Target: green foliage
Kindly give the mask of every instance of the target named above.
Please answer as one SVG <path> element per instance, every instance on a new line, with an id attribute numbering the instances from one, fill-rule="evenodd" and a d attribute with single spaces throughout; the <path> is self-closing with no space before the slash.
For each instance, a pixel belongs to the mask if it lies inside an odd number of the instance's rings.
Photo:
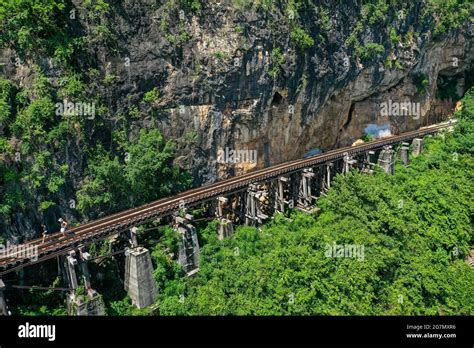
<path id="1" fill-rule="evenodd" d="M 383 45 L 375 43 L 369 43 L 364 46 L 360 46 L 360 45 L 356 46 L 356 54 L 363 60 L 367 60 L 379 57 L 383 54 L 385 50 Z"/>
<path id="2" fill-rule="evenodd" d="M 403 42 L 403 46 L 405 49 L 409 49 L 412 45 L 413 43 L 413 39 L 414 35 L 413 31 L 409 31 L 404 35 Z"/>
<path id="3" fill-rule="evenodd" d="M 399 35 L 397 33 L 396 29 L 392 27 L 391 29 L 390 27 L 389 33 L 390 39 L 392 43 L 393 44 L 395 45 L 399 43 L 401 39 Z"/>
<path id="4" fill-rule="evenodd" d="M 377 171 L 373 176 L 352 172 L 344 176 L 337 176 L 327 196 L 319 199 L 320 216 L 312 216 L 294 211 L 288 218 L 281 214 L 274 215 L 273 221 L 263 226 L 260 231 L 253 227 L 239 226 L 233 238 L 219 241 L 216 236 L 216 222 L 211 223 L 201 234 L 204 246 L 201 251 L 200 271 L 196 277 L 186 279 L 184 283 L 175 279 L 167 283 L 161 270 L 159 284 L 165 284 L 159 299 L 160 315 L 473 315 L 474 303 L 470 288 L 474 280 L 474 273 L 463 260 L 468 253 L 473 236 L 472 173 L 474 166 L 474 88 L 464 98 L 462 111 L 456 115 L 459 121 L 454 133 L 444 133 L 443 137 L 426 138 L 426 150 L 424 154 L 413 159 L 408 168 L 397 164 L 395 174 L 391 177 Z M 327 246 L 334 243 L 364 246 L 363 258 L 328 257 L 325 252 Z M 453 151 L 458 154 L 453 161 Z"/>
<path id="5" fill-rule="evenodd" d="M 159 97 L 159 92 L 157 88 L 156 87 L 151 90 L 145 93 L 143 99 L 144 102 L 147 103 L 151 104 L 157 101 Z"/>
<path id="6" fill-rule="evenodd" d="M 110 6 L 106 1 L 102 0 L 84 0 L 83 3 L 84 8 L 85 8 L 88 13 L 87 15 L 90 20 L 96 21 L 102 18 L 109 12 L 110 8 Z"/>
<path id="7" fill-rule="evenodd" d="M 57 95 L 61 98 L 66 98 L 72 100 L 79 99 L 84 96 L 84 93 L 86 89 L 86 85 L 82 81 L 80 74 L 71 74 L 62 77 L 59 81 L 60 88 Z"/>
<path id="8" fill-rule="evenodd" d="M 58 292 L 52 289 L 47 291 L 30 289 L 26 294 L 22 296 L 22 303 L 11 307 L 12 314 L 26 316 L 55 316 L 66 315 L 66 308 L 64 298 L 60 296 Z M 51 285 L 52 288 L 60 286 L 60 279 L 58 276 Z"/>
<path id="9" fill-rule="evenodd" d="M 201 10 L 202 6 L 201 1 L 199 0 L 180 0 L 181 4 L 181 6 L 185 8 L 186 9 L 190 10 L 193 12 L 197 12 Z"/>
<path id="10" fill-rule="evenodd" d="M 190 177 L 180 172 L 180 169 L 172 164 L 174 153 L 173 144 L 169 140 L 167 143 L 157 129 L 153 129 L 149 131 L 141 130 L 138 141 L 132 144 L 128 147 L 129 160 L 125 168 L 125 176 L 129 182 L 137 204 L 141 204 L 149 201 L 176 193 L 187 187 L 191 182 Z"/>
<path id="11" fill-rule="evenodd" d="M 185 134 L 184 139 L 189 143 L 196 143 L 199 138 L 199 133 L 195 130 L 191 130 Z"/>
<path id="12" fill-rule="evenodd" d="M 242 34 L 244 31 L 244 27 L 241 25 L 238 24 L 234 26 L 234 29 L 236 33 Z"/>
<path id="13" fill-rule="evenodd" d="M 15 120 L 11 124 L 10 128 L 12 132 L 26 143 L 32 142 L 37 143 L 41 143 L 45 136 L 54 119 L 55 111 L 55 106 L 52 97 L 52 88 L 48 80 L 39 69 L 36 69 L 33 84 L 30 89 L 24 90 L 16 95 L 16 102 L 20 107 L 24 107 L 18 113 Z"/>
<path id="14" fill-rule="evenodd" d="M 281 68 L 282 66 L 285 62 L 285 58 L 281 51 L 282 50 L 278 47 L 277 47 L 272 50 L 270 55 L 271 61 L 271 68 L 269 72 L 269 75 L 273 78 L 275 78 L 279 76 L 281 72 Z"/>
<path id="15" fill-rule="evenodd" d="M 48 41 L 57 41 L 59 37 L 64 35 L 65 20 L 60 20 L 68 17 L 62 12 L 65 8 L 65 4 L 64 0 L 5 0 L 0 2 L 0 27 L 2 27 L 2 31 L 0 31 L 0 46 L 6 46 L 11 47 L 24 54 L 29 54 L 35 52 L 39 52 L 50 46 Z"/>
<path id="16" fill-rule="evenodd" d="M 136 119 L 140 117 L 140 112 L 137 106 L 133 105 L 129 108 L 129 109 L 128 113 L 130 117 Z"/>
<path id="17" fill-rule="evenodd" d="M 365 134 L 361 137 L 361 141 L 362 140 L 366 142 L 369 142 L 374 140 L 375 139 L 373 135 L 369 134 Z"/>
<path id="18" fill-rule="evenodd" d="M 346 39 L 345 44 L 348 46 L 350 46 L 358 44 L 358 41 L 357 34 L 354 30 Z"/>
<path id="19" fill-rule="evenodd" d="M 214 52 L 213 51 L 213 56 L 217 58 L 220 62 L 222 62 L 229 59 L 230 57 L 230 56 L 227 52 L 219 50 L 218 50 Z"/>
<path id="20" fill-rule="evenodd" d="M 86 0 L 80 5 L 79 9 L 83 14 L 85 11 L 87 18 L 87 26 L 88 34 L 85 38 L 89 44 L 94 44 L 98 43 L 112 48 L 113 49 L 117 49 L 116 44 L 116 36 L 109 25 L 107 18 L 111 6 L 104 0 Z"/>
<path id="21" fill-rule="evenodd" d="M 13 153 L 13 148 L 6 138 L 2 137 L 0 137 L 0 154 L 5 155 L 7 154 L 12 155 Z"/>
<path id="22" fill-rule="evenodd" d="M 306 74 L 303 74 L 297 88 L 297 93 L 301 92 L 300 91 L 305 89 L 308 84 L 308 78 Z"/>
<path id="23" fill-rule="evenodd" d="M 25 207 L 26 202 L 17 172 L 8 168 L 2 163 L 0 163 L 0 214 L 3 218 L 5 222 L 8 222 L 8 219 L 12 211 L 16 209 L 20 209 Z"/>
<path id="24" fill-rule="evenodd" d="M 88 167 L 90 174 L 86 179 L 77 193 L 77 208 L 81 211 L 92 216 L 96 216 L 101 212 L 113 212 L 128 207 L 130 203 L 128 195 L 129 186 L 125 178 L 123 170 L 123 164 L 119 162 L 118 156 L 111 159 L 107 154 L 99 152 L 97 156 L 89 161 Z"/>
<path id="25" fill-rule="evenodd" d="M 273 9 L 274 4 L 273 0 L 252 0 L 250 1 L 257 10 L 261 10 L 266 12 L 271 11 L 272 7 Z"/>
<path id="26" fill-rule="evenodd" d="M 366 1 L 367 3 L 362 6 L 362 16 L 367 18 L 367 22 L 370 26 L 374 26 L 376 24 L 385 22 L 386 18 L 390 5 L 386 0 L 377 0 L 373 1 Z"/>
<path id="27" fill-rule="evenodd" d="M 11 215 L 19 213 L 25 209 L 28 202 L 35 201 L 31 198 L 32 193 L 39 202 L 36 208 L 40 211 L 44 211 L 57 203 L 57 197 L 66 181 L 69 169 L 67 165 L 57 163 L 50 150 L 46 150 L 45 145 L 52 141 L 61 134 L 67 134 L 67 128 L 63 122 L 58 126 L 53 126 L 55 122 L 55 108 L 52 97 L 52 88 L 47 78 L 36 67 L 32 87 L 22 89 L 15 95 L 10 83 L 2 80 L 0 84 L 0 99 L 7 100 L 12 112 L 15 105 L 15 113 L 11 112 L 5 122 L 4 134 L 12 138 L 0 136 L 0 147 L 2 154 L 8 156 L 11 162 L 0 165 L 0 212 L 2 225 L 11 223 Z M 11 159 L 17 161 L 22 166 L 12 165 Z M 21 139 L 21 146 L 16 142 L 14 138 Z M 12 144 L 17 144 L 14 149 Z M 31 202 L 28 206 L 31 210 Z M 18 159 L 16 152 L 20 155 Z"/>
<path id="28" fill-rule="evenodd" d="M 385 67 L 389 68 L 387 69 L 392 69 L 393 65 L 393 61 L 389 58 L 387 58 L 384 63 Z"/>
<path id="29" fill-rule="evenodd" d="M 156 266 L 153 273 L 154 279 L 156 280 L 158 291 L 160 291 L 165 288 L 169 282 L 180 277 L 183 273 L 181 266 L 174 260 L 158 245 L 153 251 L 151 255 Z M 178 239 L 176 236 L 174 240 Z"/>
<path id="30" fill-rule="evenodd" d="M 12 125 L 13 132 L 20 136 L 23 140 L 28 141 L 39 140 L 38 137 L 46 134 L 46 128 L 54 118 L 55 108 L 53 101 L 50 97 L 45 97 L 33 100 L 27 108 L 19 113 L 15 121 Z"/>
<path id="31" fill-rule="evenodd" d="M 50 208 L 50 207 L 55 205 L 55 203 L 51 201 L 44 201 L 40 203 L 39 208 L 42 211 L 44 211 Z"/>
<path id="32" fill-rule="evenodd" d="M 329 13 L 329 10 L 325 8 L 321 8 L 319 12 L 320 14 L 321 25 L 323 29 L 327 31 L 331 29 L 331 25 Z"/>
<path id="33" fill-rule="evenodd" d="M 149 131 L 142 130 L 136 143 L 123 144 L 127 152 L 122 162 L 117 156 L 112 157 L 100 149 L 96 149 L 97 156 L 90 160 L 88 168 L 90 173 L 77 193 L 78 209 L 85 213 L 95 217 L 101 212 L 113 212 L 161 198 L 179 192 L 190 185 L 191 181 L 189 176 L 181 172 L 179 168 L 172 165 L 174 152 L 172 142 L 166 142 L 158 130 L 154 129 Z"/>
<path id="34" fill-rule="evenodd" d="M 418 92 L 422 94 L 426 93 L 426 88 L 429 84 L 429 76 L 423 73 L 419 72 L 413 75 L 413 83 L 414 83 L 416 87 Z"/>
<path id="35" fill-rule="evenodd" d="M 168 33 L 165 36 L 166 39 L 172 46 L 177 47 L 182 45 L 190 40 L 191 36 L 188 32 L 186 28 L 184 23 L 181 22 L 178 27 L 178 34 Z"/>
<path id="36" fill-rule="evenodd" d="M 108 74 L 106 75 L 105 76 L 103 82 L 106 85 L 111 85 L 115 83 L 118 79 L 118 76 L 113 74 Z"/>
<path id="37" fill-rule="evenodd" d="M 274 1 L 270 0 L 235 0 L 231 2 L 233 6 L 241 11 L 252 11 L 250 10 L 257 11 L 268 12 L 272 10 L 274 6 Z M 289 5 L 295 1 L 289 0 Z"/>
<path id="38" fill-rule="evenodd" d="M 10 81 L 0 78 L 0 125 L 6 125 L 10 121 L 10 117 L 12 112 L 12 106 L 13 86 Z"/>
<path id="39" fill-rule="evenodd" d="M 150 307 L 139 309 L 132 305 L 131 299 L 127 296 L 125 299 L 111 302 L 108 312 L 109 315 L 118 316 L 148 316 L 152 314 L 152 310 Z"/>
<path id="40" fill-rule="evenodd" d="M 473 6 L 471 1 L 459 0 L 452 0 L 448 1 L 440 0 L 429 0 L 426 7 L 424 9 L 424 15 L 433 27 L 435 36 L 440 36 L 444 34 L 449 30 L 459 29 L 472 15 L 473 11 Z"/>
<path id="41" fill-rule="evenodd" d="M 312 37 L 301 27 L 296 27 L 291 31 L 290 36 L 291 40 L 300 51 L 305 51 L 314 45 L 314 41 Z"/>

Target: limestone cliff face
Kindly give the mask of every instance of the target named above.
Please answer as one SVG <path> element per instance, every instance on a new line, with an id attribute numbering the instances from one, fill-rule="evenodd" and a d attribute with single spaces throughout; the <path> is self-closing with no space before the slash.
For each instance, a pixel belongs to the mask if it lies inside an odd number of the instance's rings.
<path id="1" fill-rule="evenodd" d="M 210 1 L 197 16 L 191 12 L 143 1 L 125 1 L 122 6 L 113 9 L 110 20 L 117 37 L 118 52 L 114 53 L 100 46 L 92 47 L 86 55 L 94 57 L 102 74 L 114 74 L 119 78 L 113 85 L 102 88 L 101 93 L 110 95 L 108 106 L 113 114 L 125 112 L 132 104 L 141 105 L 144 117 L 132 123 L 135 133 L 142 127 L 157 127 L 168 137 L 176 140 L 179 151 L 178 164 L 193 172 L 197 183 L 213 181 L 219 178 L 301 157 L 312 148 L 330 149 L 351 143 L 362 135 L 370 124 L 387 127 L 391 133 L 406 131 L 434 122 L 450 110 L 434 108 L 440 77 L 456 77 L 460 95 L 464 90 L 463 81 L 466 72 L 472 73 L 473 39 L 467 31 L 454 32 L 435 40 L 425 24 L 420 23 L 421 9 L 415 6 L 402 22 L 394 25 L 400 32 L 416 33 L 403 44 L 391 45 L 384 43 L 385 51 L 379 59 L 363 61 L 356 57 L 354 49 L 346 44 L 346 40 L 356 24 L 356 16 L 350 15 L 361 10 L 354 1 L 334 7 L 327 30 L 322 30 L 317 6 L 306 10 L 299 20 L 315 40 L 315 45 L 302 53 L 290 41 L 291 21 L 283 9 L 276 8 L 271 12 L 238 9 L 223 2 Z M 237 150 L 243 149 L 258 150 L 258 164 L 216 164 L 217 151 L 226 147 Z M 388 101 L 420 103 L 420 117 L 384 116 L 380 114 L 380 104 Z M 161 96 L 151 109 L 139 104 L 144 92 L 157 86 Z M 386 33 L 375 27 L 361 33 L 364 42 L 389 40 Z M 274 48 L 279 48 L 284 56 L 279 75 L 274 78 L 268 73 L 276 64 L 271 57 Z M 422 74 L 428 82 L 421 92 L 415 84 L 414 77 Z M 129 58 L 129 66 L 123 63 Z"/>
<path id="2" fill-rule="evenodd" d="M 165 137 L 176 141 L 178 157 L 175 162 L 192 173 L 197 185 L 251 170 L 302 157 L 309 149 L 318 148 L 326 151 L 339 146 L 349 145 L 375 126 L 393 134 L 418 128 L 440 119 L 449 112 L 450 104 L 439 106 L 440 92 L 444 84 L 453 84 L 460 96 L 472 79 L 474 50 L 472 31 L 465 27 L 434 38 L 429 25 L 422 18 L 423 5 L 415 3 L 402 19 L 392 21 L 391 25 L 401 37 L 398 43 L 391 42 L 387 28 L 376 25 L 364 27 L 357 33 L 361 46 L 377 41 L 384 49 L 366 60 L 359 56 L 348 40 L 362 18 L 360 4 L 356 1 L 345 1 L 332 4 L 327 20 L 323 20 L 322 7 L 311 5 L 290 16 L 286 8 L 275 6 L 270 10 L 254 8 L 240 8 L 225 1 L 208 0 L 197 13 L 178 6 L 173 1 L 127 0 L 111 6 L 109 13 L 102 23 L 110 29 L 111 35 L 104 39 L 82 13 L 82 2 L 73 0 L 80 16 L 70 25 L 73 33 L 88 35 L 88 45 L 76 53 L 76 63 L 83 72 L 97 68 L 98 73 L 87 81 L 108 111 L 98 115 L 109 130 L 113 129 L 120 115 L 127 115 L 133 107 L 138 108 L 139 117 L 128 118 L 133 139 L 141 128 L 159 128 Z M 67 162 L 73 175 L 71 192 L 80 187 L 84 161 L 81 151 L 81 138 L 69 141 Z M 216 162 L 218 151 L 227 148 L 238 150 L 257 150 L 257 164 L 248 163 L 224 164 Z M 419 116 L 382 115 L 381 104 L 389 102 L 419 103 Z M 28 85 L 31 79 L 32 61 L 17 66 L 9 65 L 4 68 L 4 74 L 19 86 Z M 38 217 L 33 212 L 31 216 L 18 216 L 11 228 L 12 235 L 30 231 Z M 314 39 L 314 44 L 304 50 L 296 44 L 291 32 L 299 25 Z M 55 87 L 62 72 L 47 56 L 39 63 Z M 142 101 L 144 94 L 156 87 L 160 97 L 151 105 Z M 64 192 L 60 199 L 66 204 L 67 198 Z"/>

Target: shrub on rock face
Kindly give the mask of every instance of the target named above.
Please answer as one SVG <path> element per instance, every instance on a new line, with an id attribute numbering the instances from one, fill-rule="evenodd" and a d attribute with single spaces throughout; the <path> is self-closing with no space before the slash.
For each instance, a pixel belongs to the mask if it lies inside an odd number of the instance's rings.
<path id="1" fill-rule="evenodd" d="M 149 104 L 151 104 L 157 101 L 159 96 L 159 92 L 157 88 L 156 87 L 151 90 L 145 93 L 143 99 L 143 101 Z"/>
<path id="2" fill-rule="evenodd" d="M 314 41 L 312 37 L 302 28 L 301 27 L 297 27 L 292 30 L 292 31 L 290 35 L 291 39 L 294 43 L 297 48 L 302 51 L 305 51 L 314 45 Z"/>

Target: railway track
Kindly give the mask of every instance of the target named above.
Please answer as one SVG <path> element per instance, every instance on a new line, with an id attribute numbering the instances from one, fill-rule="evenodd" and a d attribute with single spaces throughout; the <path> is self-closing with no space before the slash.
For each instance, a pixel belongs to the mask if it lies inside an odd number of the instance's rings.
<path id="1" fill-rule="evenodd" d="M 313 157 L 286 162 L 263 169 L 186 191 L 171 197 L 165 198 L 131 209 L 101 218 L 70 229 L 64 236 L 59 232 L 48 236 L 42 244 L 42 237 L 20 245 L 24 248 L 37 248 L 37 261 L 12 255 L 0 259 L 0 276 L 30 265 L 44 261 L 66 253 L 74 249 L 80 244 L 87 244 L 98 239 L 102 239 L 111 234 L 123 232 L 133 226 L 147 222 L 171 214 L 182 206 L 190 207 L 225 194 L 229 194 L 245 190 L 250 183 L 260 182 L 297 172 L 304 168 L 315 166 L 342 158 L 346 152 L 350 155 L 363 153 L 370 150 L 435 133 L 450 126 L 450 124 L 441 124 L 427 127 L 417 130 L 377 140 L 364 144 L 352 147 L 346 147 L 330 151 Z"/>

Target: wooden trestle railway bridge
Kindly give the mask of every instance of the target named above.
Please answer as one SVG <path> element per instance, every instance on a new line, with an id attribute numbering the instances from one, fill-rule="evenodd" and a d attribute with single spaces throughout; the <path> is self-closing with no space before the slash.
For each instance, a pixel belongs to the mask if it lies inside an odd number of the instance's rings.
<path id="1" fill-rule="evenodd" d="M 168 216 L 172 216 L 175 228 L 182 236 L 178 261 L 190 276 L 199 270 L 199 247 L 195 228 L 192 224 L 193 218 L 192 214 L 177 214 L 200 204 L 212 202 L 214 212 L 220 223 L 218 230 L 219 238 L 224 238 L 233 234 L 233 223 L 242 223 L 253 225 L 261 223 L 275 212 L 294 207 L 309 212 L 316 209 L 314 205 L 316 198 L 330 188 L 331 180 L 337 173 L 346 173 L 355 168 L 370 173 L 377 164 L 387 173 L 393 174 L 396 154 L 393 148 L 397 144 L 397 152 L 406 166 L 408 164 L 409 148 L 411 142 L 413 155 L 417 155 L 423 150 L 423 136 L 434 134 L 451 126 L 451 122 L 425 127 L 418 130 L 376 140 L 356 146 L 340 148 L 311 157 L 283 163 L 183 192 L 172 197 L 162 199 L 71 228 L 64 236 L 59 232 L 48 235 L 44 243 L 41 238 L 29 241 L 20 246 L 24 248 L 35 248 L 37 255 L 34 259 L 8 253 L 0 259 L 0 313 L 8 314 L 4 293 L 5 286 L 1 278 L 7 274 L 49 259 L 57 258 L 69 286 L 68 305 L 70 314 L 102 314 L 104 309 L 101 297 L 91 289 L 87 261 L 91 257 L 86 251 L 87 244 L 107 237 L 111 235 L 130 231 L 131 248 L 126 250 L 125 287 L 136 306 L 142 308 L 155 302 L 157 291 L 152 275 L 152 265 L 148 250 L 138 246 L 136 239 L 137 226 Z M 82 274 L 90 299 L 84 302 L 75 295 L 74 289 L 78 287 L 76 269 Z"/>

